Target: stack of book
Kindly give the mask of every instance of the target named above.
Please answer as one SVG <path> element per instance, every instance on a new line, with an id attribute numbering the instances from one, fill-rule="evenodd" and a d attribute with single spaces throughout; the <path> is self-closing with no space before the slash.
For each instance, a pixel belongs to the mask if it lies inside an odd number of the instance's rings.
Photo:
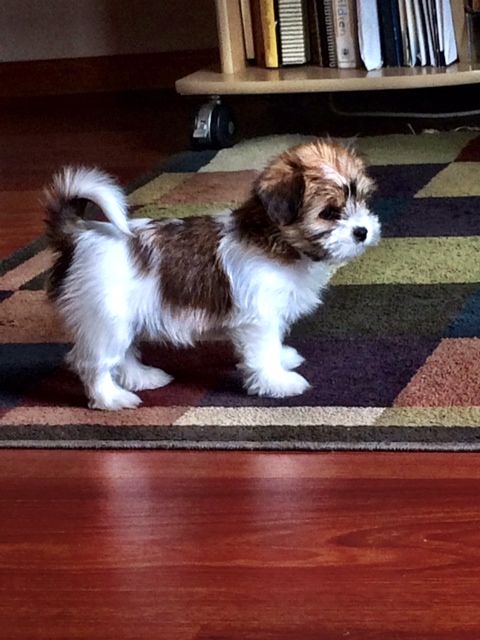
<path id="1" fill-rule="evenodd" d="M 259 66 L 274 68 L 282 66 L 310 64 L 326 67 L 341 68 L 365 67 L 368 71 L 385 66 L 446 66 L 456 61 L 458 57 L 451 2 L 460 0 L 240 0 L 245 44 L 246 59 Z"/>

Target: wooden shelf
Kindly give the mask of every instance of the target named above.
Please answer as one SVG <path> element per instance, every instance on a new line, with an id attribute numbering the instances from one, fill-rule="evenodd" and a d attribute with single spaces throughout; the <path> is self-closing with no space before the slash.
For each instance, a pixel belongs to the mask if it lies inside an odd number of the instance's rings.
<path id="1" fill-rule="evenodd" d="M 445 68 L 424 67 L 404 68 L 385 68 L 370 72 L 360 69 L 339 70 L 312 66 L 306 66 L 268 70 L 256 67 L 249 67 L 231 74 L 225 74 L 217 70 L 200 70 L 177 81 L 176 88 L 181 95 L 203 95 L 266 94 L 349 91 L 362 91 L 432 87 L 478 83 L 480 79 L 480 65 L 474 66 L 463 64 L 455 64 Z"/>
<path id="2" fill-rule="evenodd" d="M 200 70 L 177 81 L 176 88 L 180 94 L 187 95 L 271 94 L 350 91 L 369 91 L 376 90 L 421 88 L 480 83 L 480 65 L 472 66 L 466 63 L 465 18 L 462 0 L 453 0 L 452 4 L 460 62 L 445 68 L 427 67 L 394 67 L 368 72 L 364 69 L 333 69 L 314 66 L 285 67 L 277 69 L 266 69 L 248 65 L 245 59 L 241 18 L 239 0 L 216 0 L 216 4 L 220 52 L 220 69 Z"/>

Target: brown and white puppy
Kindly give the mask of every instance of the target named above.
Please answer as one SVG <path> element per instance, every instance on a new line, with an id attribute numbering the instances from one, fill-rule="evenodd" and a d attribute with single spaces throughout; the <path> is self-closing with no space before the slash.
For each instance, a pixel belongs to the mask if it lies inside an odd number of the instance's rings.
<path id="1" fill-rule="evenodd" d="M 325 139 L 293 148 L 274 158 L 255 180 L 250 198 L 236 210 L 179 220 L 128 219 L 125 196 L 119 187 L 106 175 L 94 169 L 66 168 L 55 177 L 47 192 L 47 223 L 51 245 L 58 254 L 50 279 L 49 295 L 56 303 L 74 340 L 68 361 L 83 381 L 92 409 L 117 409 L 137 406 L 141 401 L 134 391 L 164 386 L 172 380 L 171 375 L 140 363 L 136 343 L 141 338 L 188 346 L 212 332 L 228 333 L 236 348 L 248 393 L 282 398 L 303 393 L 310 385 L 301 375 L 292 371 L 304 360 L 294 349 L 282 344 L 289 327 L 300 317 L 313 311 L 321 303 L 321 294 L 335 268 L 350 261 L 379 240 L 380 226 L 377 217 L 370 212 L 367 203 L 374 186 L 360 157 L 352 150 Z M 100 207 L 110 222 L 86 221 L 82 212 L 88 200 Z"/>

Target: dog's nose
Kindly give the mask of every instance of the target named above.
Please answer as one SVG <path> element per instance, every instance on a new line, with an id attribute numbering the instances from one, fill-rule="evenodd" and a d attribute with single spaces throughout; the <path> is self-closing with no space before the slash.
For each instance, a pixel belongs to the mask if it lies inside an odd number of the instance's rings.
<path id="1" fill-rule="evenodd" d="M 353 230 L 353 235 L 356 241 L 359 242 L 364 242 L 367 237 L 368 232 L 366 228 L 364 227 L 355 227 Z"/>

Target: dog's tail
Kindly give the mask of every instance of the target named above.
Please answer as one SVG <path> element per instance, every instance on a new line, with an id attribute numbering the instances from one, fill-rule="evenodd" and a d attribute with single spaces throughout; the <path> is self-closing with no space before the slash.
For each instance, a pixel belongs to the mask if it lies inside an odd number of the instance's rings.
<path id="1" fill-rule="evenodd" d="M 54 176 L 51 185 L 45 189 L 46 208 L 47 214 L 46 222 L 48 235 L 52 246 L 60 249 L 71 242 L 71 238 L 79 229 L 87 200 L 92 202 L 99 207 L 109 221 L 125 234 L 131 235 L 128 223 L 128 208 L 125 195 L 120 186 L 107 174 L 94 168 L 78 167 L 65 167 Z"/>

